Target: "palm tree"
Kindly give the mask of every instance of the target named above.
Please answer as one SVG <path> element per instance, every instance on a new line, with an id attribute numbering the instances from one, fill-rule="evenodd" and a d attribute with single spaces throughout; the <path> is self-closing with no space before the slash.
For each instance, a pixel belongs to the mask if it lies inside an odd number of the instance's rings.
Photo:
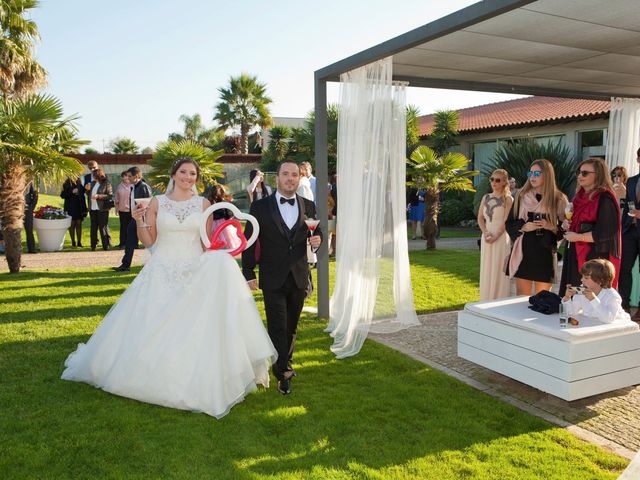
<path id="1" fill-rule="evenodd" d="M 38 6 L 37 0 L 0 0 L 0 96 L 6 99 L 16 96 L 18 97 L 26 95 L 38 89 L 46 84 L 46 71 L 33 59 L 33 50 L 35 42 L 39 40 L 39 35 L 36 23 L 32 20 L 25 17 L 30 10 Z"/>
<path id="2" fill-rule="evenodd" d="M 115 154 L 134 154 L 138 153 L 139 149 L 135 141 L 129 138 L 123 137 L 117 137 L 109 142 L 108 148 Z"/>
<path id="3" fill-rule="evenodd" d="M 197 113 L 191 116 L 184 114 L 180 116 L 179 120 L 184 123 L 183 133 L 173 133 L 169 134 L 169 141 L 180 142 L 184 140 L 188 140 L 202 145 L 211 149 L 216 150 L 223 148 L 224 142 L 224 133 L 215 128 L 206 128 L 203 124 L 200 114 Z"/>
<path id="4" fill-rule="evenodd" d="M 199 190 L 203 191 L 206 186 L 216 184 L 218 179 L 223 177 L 223 165 L 216 161 L 224 154 L 224 150 L 220 150 L 214 151 L 190 140 L 184 140 L 179 142 L 170 141 L 159 144 L 150 163 L 151 170 L 146 176 L 147 181 L 153 188 L 164 192 L 170 178 L 170 172 L 174 163 L 178 158 L 185 157 L 190 157 L 199 163 L 200 167 L 200 179 L 198 183 Z"/>
<path id="5" fill-rule="evenodd" d="M 213 119 L 218 122 L 220 130 L 233 129 L 240 129 L 240 145 L 242 154 L 248 154 L 248 137 L 250 130 L 256 127 L 271 127 L 272 121 L 268 107 L 272 100 L 266 94 L 266 85 L 257 81 L 257 77 L 243 73 L 237 77 L 231 77 L 228 88 L 218 88 L 221 101 L 215 106 L 216 112 Z"/>
<path id="6" fill-rule="evenodd" d="M 53 96 L 40 94 L 0 102 L 0 191 L 0 220 L 5 241 L 6 256 L 10 272 L 17 273 L 20 269 L 21 247 L 21 231 L 23 227 L 24 209 L 24 191 L 28 180 L 34 180 L 38 183 L 51 184 L 61 183 L 66 176 L 77 176 L 84 169 L 76 159 L 64 156 L 64 152 L 75 151 L 81 146 L 90 142 L 77 139 L 76 115 L 64 118 L 61 102 Z"/>
<path id="7" fill-rule="evenodd" d="M 419 124 L 420 108 L 414 105 L 406 105 L 406 143 L 407 157 L 416 148 L 419 143 Z"/>
<path id="8" fill-rule="evenodd" d="M 439 156 L 432 148 L 425 146 L 418 146 L 407 161 L 407 170 L 413 180 L 407 183 L 417 189 L 425 191 L 425 219 L 423 223 L 423 236 L 427 242 L 427 249 L 436 249 L 435 240 L 439 207 L 439 195 L 441 191 L 475 191 L 470 177 L 477 175 L 480 172 L 473 170 L 466 170 L 470 160 L 460 153 L 446 153 Z"/>
<path id="9" fill-rule="evenodd" d="M 459 114 L 456 110 L 444 110 L 435 112 L 434 117 L 434 127 L 432 132 L 429 137 L 433 150 L 439 155 L 443 155 L 449 148 L 458 144 L 456 140 L 458 134 Z"/>
<path id="10" fill-rule="evenodd" d="M 289 153 L 289 145 L 291 141 L 292 131 L 289 127 L 281 125 L 274 125 L 269 131 L 269 143 L 262 156 L 261 170 L 266 171 L 275 171 L 277 164 L 285 159 Z"/>

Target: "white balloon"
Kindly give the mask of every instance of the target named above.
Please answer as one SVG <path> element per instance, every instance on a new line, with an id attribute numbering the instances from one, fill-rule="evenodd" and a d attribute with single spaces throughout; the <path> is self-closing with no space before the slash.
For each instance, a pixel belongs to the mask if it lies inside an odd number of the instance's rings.
<path id="1" fill-rule="evenodd" d="M 228 202 L 220 202 L 213 204 L 203 212 L 203 219 L 200 228 L 200 235 L 202 242 L 208 249 L 211 245 L 207 230 L 207 221 L 210 215 L 217 210 L 226 209 L 232 211 L 236 219 L 249 221 L 253 227 L 253 233 L 247 241 L 245 249 L 249 247 L 257 240 L 260 229 L 256 218 L 249 214 L 242 213 L 236 206 Z M 230 253 L 236 249 L 221 249 L 219 251 Z"/>

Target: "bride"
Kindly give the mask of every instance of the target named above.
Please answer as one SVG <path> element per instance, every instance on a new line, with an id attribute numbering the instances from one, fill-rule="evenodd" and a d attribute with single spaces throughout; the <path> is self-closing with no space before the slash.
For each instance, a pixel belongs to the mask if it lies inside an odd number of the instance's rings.
<path id="1" fill-rule="evenodd" d="M 204 254 L 199 234 L 202 213 L 209 205 L 208 201 L 194 194 L 194 186 L 199 176 L 199 166 L 192 158 L 178 158 L 171 171 L 174 187 L 167 190 L 167 194 L 154 197 L 147 209 L 140 205 L 131 213 L 137 224 L 138 236 L 146 247 L 154 246 L 151 257 L 139 274 L 107 314 L 90 339 L 67 358 L 62 379 L 85 382 L 114 394 L 146 402 L 179 409 L 203 412 L 220 419 L 259 384 L 268 387 L 270 366 L 277 354 L 264 328 L 253 298 L 235 260 L 227 252 L 211 251 Z"/>

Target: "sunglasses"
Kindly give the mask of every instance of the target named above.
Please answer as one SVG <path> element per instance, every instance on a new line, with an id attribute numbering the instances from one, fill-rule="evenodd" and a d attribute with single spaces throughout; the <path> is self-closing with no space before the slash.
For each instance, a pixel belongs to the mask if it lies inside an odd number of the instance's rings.
<path id="1" fill-rule="evenodd" d="M 490 182 L 495 183 L 501 183 L 501 178 L 494 177 L 490 177 Z"/>
<path id="2" fill-rule="evenodd" d="M 576 174 L 577 178 L 579 176 L 586 177 L 590 174 L 595 174 L 595 171 L 578 170 L 577 172 L 576 170 Z"/>
<path id="3" fill-rule="evenodd" d="M 623 178 L 623 174 L 614 174 L 613 173 L 612 178 Z"/>
<path id="4" fill-rule="evenodd" d="M 540 177 L 542 173 L 543 172 L 539 170 L 537 171 L 528 171 L 527 173 L 527 177 Z"/>

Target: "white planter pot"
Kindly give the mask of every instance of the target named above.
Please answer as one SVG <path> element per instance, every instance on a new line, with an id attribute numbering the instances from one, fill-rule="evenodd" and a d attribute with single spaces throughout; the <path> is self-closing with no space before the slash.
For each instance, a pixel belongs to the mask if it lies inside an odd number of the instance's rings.
<path id="1" fill-rule="evenodd" d="M 34 228 L 36 232 L 40 251 L 45 252 L 49 252 L 62 250 L 66 233 L 71 224 L 71 216 L 63 219 L 42 219 L 34 218 Z"/>

